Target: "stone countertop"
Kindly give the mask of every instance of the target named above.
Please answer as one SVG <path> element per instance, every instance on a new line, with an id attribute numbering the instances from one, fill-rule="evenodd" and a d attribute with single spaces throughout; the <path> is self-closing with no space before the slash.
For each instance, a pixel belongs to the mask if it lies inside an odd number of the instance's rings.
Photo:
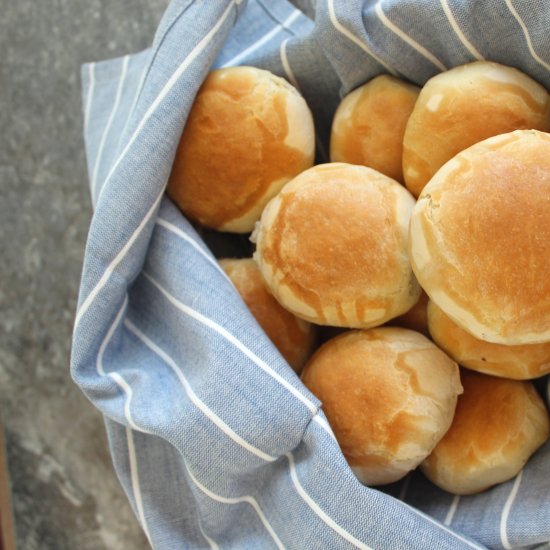
<path id="1" fill-rule="evenodd" d="M 4 4 L 0 21 L 1 60 L 0 65 L 0 240 L 2 244 L 0 268 L 0 408 L 7 447 L 18 548 L 27 549 L 86 550 L 144 548 L 148 547 L 113 471 L 101 417 L 76 387 L 69 376 L 70 342 L 86 235 L 91 215 L 82 132 L 80 66 L 83 62 L 109 58 L 144 49 L 151 44 L 154 32 L 168 0 L 21 0 Z"/>

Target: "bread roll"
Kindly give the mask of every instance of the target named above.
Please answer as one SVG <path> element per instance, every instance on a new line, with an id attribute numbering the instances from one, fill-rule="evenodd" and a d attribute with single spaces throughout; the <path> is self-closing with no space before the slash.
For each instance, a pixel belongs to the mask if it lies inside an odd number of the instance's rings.
<path id="1" fill-rule="evenodd" d="M 245 303 L 259 324 L 292 368 L 298 373 L 301 369 L 313 350 L 315 335 L 314 327 L 308 323 L 296 317 L 282 307 L 268 291 L 262 279 L 256 263 L 251 259 L 221 259 L 220 264 L 236 288 Z"/>
<path id="2" fill-rule="evenodd" d="M 356 89 L 343 98 L 335 114 L 332 125 L 330 144 L 330 157 L 332 162 L 343 162 L 368 166 L 403 184 L 402 160 L 403 150 L 403 137 L 407 121 L 411 113 L 420 90 L 418 87 L 388 75 L 380 75 Z"/>
<path id="3" fill-rule="evenodd" d="M 506 345 L 487 342 L 477 339 L 462 329 L 455 323 L 438 307 L 430 301 L 427 308 L 429 331 L 435 343 L 461 365 L 470 369 L 492 375 L 513 379 L 531 379 L 550 373 L 550 343 L 523 345 Z"/>
<path id="4" fill-rule="evenodd" d="M 315 136 L 312 116 L 303 98 L 289 83 L 267 71 L 249 67 L 234 67 L 211 71 L 199 91 L 188 118 L 177 152 L 167 190 L 170 197 L 188 217 L 207 227 L 219 230 L 240 233 L 250 232 L 269 199 L 277 193 L 286 182 L 313 164 Z"/>
<path id="5" fill-rule="evenodd" d="M 359 480 L 368 485 L 380 485 L 397 481 L 418 465 L 431 451 L 450 426 L 454 413 L 458 394 L 462 391 L 457 364 L 421 334 L 406 329 L 385 327 L 370 330 L 350 331 L 324 344 L 307 363 L 302 375 L 303 382 L 322 402 L 322 407 L 346 459 Z"/>
<path id="6" fill-rule="evenodd" d="M 412 273 L 407 253 L 407 238 L 409 218 L 414 204 L 414 198 L 398 183 L 369 168 L 339 163 L 314 166 L 293 179 L 266 207 L 255 235 L 257 249 L 254 256 L 270 290 L 284 307 L 303 319 L 322 325 L 364 328 L 379 325 L 411 308 L 419 297 L 420 289 Z"/>
<path id="7" fill-rule="evenodd" d="M 487 139 L 460 153 L 440 169 L 423 191 L 414 209 L 410 226 L 410 259 L 419 282 L 431 299 L 459 326 L 480 340 L 509 345 L 540 343 L 550 340 L 550 134 L 534 131 L 517 131 Z"/>
<path id="8" fill-rule="evenodd" d="M 417 197 L 423 188 L 442 165 L 462 150 L 489 137 L 519 129 L 535 129 L 550 132 L 550 96 L 544 87 L 519 70 L 492 62 L 482 61 L 461 66 L 439 74 L 430 79 L 422 89 L 408 122 L 404 136 L 403 168 L 406 187 Z"/>
<path id="9" fill-rule="evenodd" d="M 463 495 L 478 493 L 496 484 L 509 480 L 519 472 L 533 453 L 547 440 L 549 433 L 549 416 L 542 400 L 530 382 L 504 379 L 464 370 L 462 374 L 463 394 L 459 397 L 454 420 L 449 430 L 421 466 L 422 471 L 434 483 L 441 488 L 452 493 Z"/>

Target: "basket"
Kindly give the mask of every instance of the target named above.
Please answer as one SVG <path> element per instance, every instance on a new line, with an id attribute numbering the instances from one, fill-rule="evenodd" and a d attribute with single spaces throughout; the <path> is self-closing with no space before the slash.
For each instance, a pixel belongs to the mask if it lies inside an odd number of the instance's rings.
<path id="1" fill-rule="evenodd" d="M 300 381 L 261 330 L 217 264 L 201 236 L 163 194 L 178 142 L 197 89 L 211 67 L 244 64 L 265 68 L 289 80 L 302 92 L 316 120 L 318 162 L 325 162 L 331 118 L 342 95 L 381 73 L 390 73 L 420 85 L 440 71 L 481 58 L 516 66 L 550 89 L 550 9 L 545 3 L 522 0 L 386 0 L 375 3 L 361 0 L 316 0 L 289 3 L 285 0 L 175 0 L 168 6 L 150 50 L 112 60 L 84 65 L 82 69 L 86 148 L 94 213 L 87 242 L 74 333 L 71 370 L 75 382 L 105 417 L 115 471 L 153 548 L 285 548 L 308 549 L 365 548 L 386 549 L 533 548 L 550 543 L 550 443 L 541 448 L 516 478 L 476 496 L 458 497 L 437 489 L 418 472 L 389 487 L 374 489 L 361 485 L 347 466 L 318 401 Z M 223 250 L 233 245 L 229 237 L 219 236 L 216 246 Z"/>

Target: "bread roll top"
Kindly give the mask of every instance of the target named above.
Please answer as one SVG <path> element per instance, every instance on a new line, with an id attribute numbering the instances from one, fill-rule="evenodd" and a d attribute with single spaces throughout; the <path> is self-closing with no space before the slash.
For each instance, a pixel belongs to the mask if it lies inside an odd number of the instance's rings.
<path id="1" fill-rule="evenodd" d="M 423 191 L 414 209 L 410 226 L 410 256 L 414 271 L 421 285 L 433 301 L 458 325 L 478 339 L 509 345 L 539 343 L 550 341 L 550 134 L 526 130 L 497 136 L 479 143 L 460 153 L 440 169 Z"/>
<path id="2" fill-rule="evenodd" d="M 348 332 L 329 341 L 318 350 L 306 365 L 302 375 L 303 382 L 322 402 L 323 409 L 348 462 L 356 474 L 364 483 L 376 485 L 395 481 L 417 466 L 429 453 L 450 426 L 455 408 L 457 395 L 462 391 L 457 365 L 443 352 L 421 334 L 401 328 L 386 327 L 374 329 Z"/>
<path id="3" fill-rule="evenodd" d="M 403 138 L 406 125 L 420 91 L 418 87 L 389 75 L 380 75 L 345 96 L 338 107 L 333 120 L 330 143 L 330 156 L 332 162 L 343 162 L 368 166 L 403 184 L 402 160 L 403 152 Z"/>
<path id="4" fill-rule="evenodd" d="M 473 494 L 510 479 L 518 473 L 533 453 L 547 440 L 549 433 L 549 416 L 544 404 L 531 382 L 493 377 L 463 369 L 461 376 L 464 392 L 459 398 L 452 426 L 420 467 L 430 480 L 443 489 L 456 494 Z"/>
<path id="5" fill-rule="evenodd" d="M 411 308 L 418 298 L 420 289 L 413 276 L 407 252 L 408 224 L 415 199 L 398 183 L 369 168 L 339 163 L 314 166 L 293 179 L 266 207 L 255 235 L 257 246 L 255 257 L 271 291 L 286 308 L 303 318 L 318 324 L 349 327 L 365 327 L 378 325 Z"/>
<path id="6" fill-rule="evenodd" d="M 168 185 L 168 194 L 187 216 L 207 227 L 239 233 L 250 232 L 267 202 L 290 179 L 313 164 L 315 136 L 312 115 L 304 100 L 294 87 L 283 79 L 263 70 L 250 67 L 234 67 L 215 70 L 209 74 L 198 93 L 190 113 L 179 145 Z"/>
<path id="7" fill-rule="evenodd" d="M 403 169 L 407 188 L 417 197 L 439 168 L 459 152 L 474 144 L 490 137 L 520 129 L 536 129 L 542 131 L 550 131 L 550 96 L 543 86 L 519 70 L 493 62 L 481 61 L 459 66 L 434 76 L 423 87 L 407 124 L 404 136 Z"/>

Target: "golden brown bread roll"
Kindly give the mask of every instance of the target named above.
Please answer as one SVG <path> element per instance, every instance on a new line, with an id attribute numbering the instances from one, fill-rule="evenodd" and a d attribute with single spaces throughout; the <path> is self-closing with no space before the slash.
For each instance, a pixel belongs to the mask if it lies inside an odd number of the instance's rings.
<path id="1" fill-rule="evenodd" d="M 489 137 L 519 129 L 536 129 L 550 132 L 550 96 L 544 87 L 519 70 L 492 62 L 482 61 L 467 64 L 436 75 L 424 85 L 409 119 L 404 136 L 403 169 L 406 186 L 415 196 L 419 195 L 423 188 L 440 167 L 459 152 L 476 143 Z"/>
<path id="2" fill-rule="evenodd" d="M 212 71 L 201 87 L 195 100 L 181 138 L 168 185 L 168 194 L 187 216 L 205 226 L 222 231 L 241 233 L 250 232 L 269 199 L 277 193 L 286 182 L 313 164 L 315 136 L 312 117 L 304 99 L 289 83 L 267 71 L 249 67 L 233 67 Z"/>
<path id="3" fill-rule="evenodd" d="M 321 400 L 323 409 L 346 459 L 359 480 L 368 485 L 378 485 L 394 482 L 416 467 L 431 451 L 450 426 L 454 413 L 458 394 L 462 391 L 458 367 L 448 356 L 421 334 L 402 328 L 385 327 L 370 330 L 350 331 L 329 341 L 319 348 L 306 365 L 302 374 L 303 383 Z"/>
<path id="4" fill-rule="evenodd" d="M 313 167 L 293 179 L 266 207 L 253 237 L 257 243 L 255 258 L 270 290 L 284 307 L 303 319 L 322 325 L 364 328 L 378 325 L 408 310 L 418 299 L 420 289 L 412 273 L 407 253 L 407 238 L 409 218 L 415 200 L 400 184 L 369 168 L 340 163 L 330 163 Z"/>
<path id="5" fill-rule="evenodd" d="M 550 373 L 550 343 L 523 345 L 507 345 L 491 343 L 477 339 L 462 329 L 455 323 L 438 307 L 430 301 L 427 308 L 429 332 L 435 343 L 453 358 L 459 364 L 470 369 L 492 375 L 513 379 L 531 379 Z"/>
<path id="6" fill-rule="evenodd" d="M 337 109 L 333 120 L 330 141 L 330 157 L 332 162 L 343 162 L 367 166 L 403 183 L 402 161 L 403 149 L 403 137 L 407 121 L 420 91 L 418 87 L 388 75 L 380 75 L 356 89 L 343 98 Z"/>
<path id="7" fill-rule="evenodd" d="M 493 137 L 475 145 L 460 153 L 440 169 L 423 191 L 414 209 L 410 226 L 410 257 L 413 268 L 420 284 L 433 301 L 460 327 L 481 340 L 510 345 L 550 342 L 550 134 L 524 130 Z"/>
<path id="8" fill-rule="evenodd" d="M 263 281 L 259 270 L 255 262 L 251 259 L 223 259 L 219 262 L 259 324 L 292 368 L 297 372 L 301 370 L 312 351 L 315 338 L 315 330 L 312 325 L 296 317 L 282 307 L 268 291 Z"/>
<path id="9" fill-rule="evenodd" d="M 464 495 L 478 493 L 496 484 L 509 480 L 518 473 L 533 453 L 547 440 L 549 433 L 549 416 L 544 404 L 531 382 L 504 379 L 464 370 L 461 377 L 465 392 L 458 399 L 454 420 L 449 430 L 421 466 L 422 471 L 430 480 L 441 488 L 452 493 Z"/>

